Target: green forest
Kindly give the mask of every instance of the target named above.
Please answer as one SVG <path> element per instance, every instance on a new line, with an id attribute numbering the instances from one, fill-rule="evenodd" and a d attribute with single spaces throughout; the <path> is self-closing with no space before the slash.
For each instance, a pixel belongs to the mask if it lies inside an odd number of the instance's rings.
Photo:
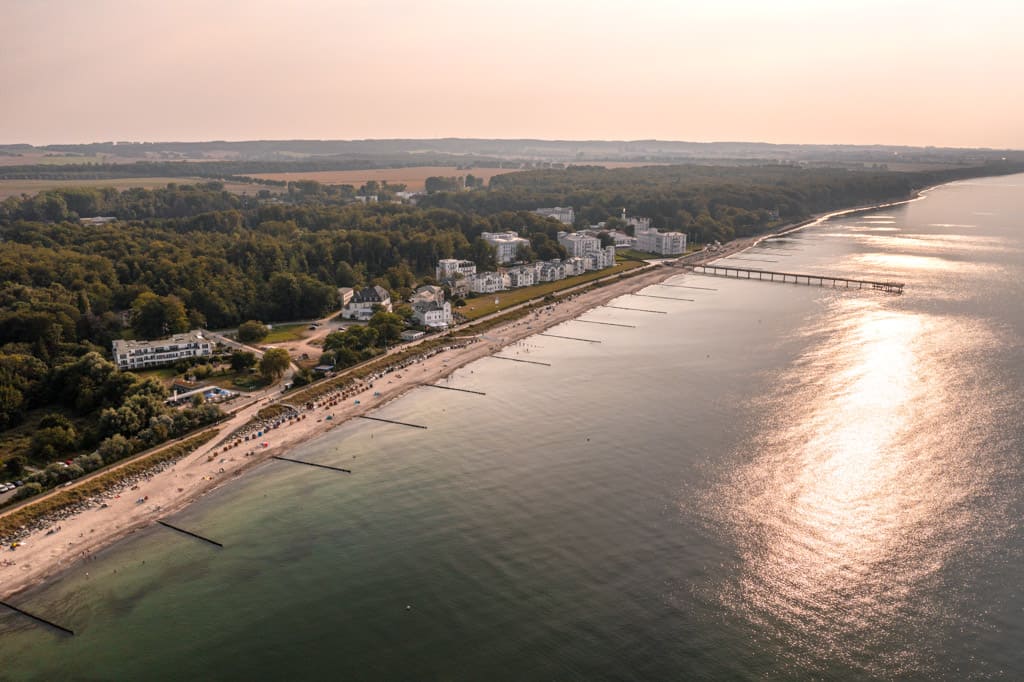
<path id="1" fill-rule="evenodd" d="M 6 199 L 0 205 L 0 432 L 26 424 L 35 426 L 27 452 L 37 467 L 72 455 L 100 457 L 74 464 L 82 469 L 125 456 L 217 418 L 219 410 L 207 405 L 179 411 L 164 407 L 165 390 L 157 383 L 117 371 L 108 359 L 113 338 L 152 338 L 197 327 L 230 328 L 250 319 L 271 322 L 318 318 L 338 309 L 337 288 L 379 284 L 403 301 L 418 284 L 431 281 L 438 258 L 473 259 L 481 269 L 494 268 L 494 251 L 478 236 L 485 231 L 515 231 L 531 240 L 530 256 L 546 259 L 565 256 L 555 237 L 563 225 L 528 212 L 540 206 L 573 205 L 585 225 L 627 213 L 651 218 L 658 228 L 688 231 L 697 241 L 725 240 L 801 219 L 814 212 L 906 196 L 915 188 L 960 176 L 968 171 L 918 174 L 771 167 L 665 166 L 611 170 L 587 167 L 523 172 L 494 177 L 489 187 L 438 192 L 422 197 L 419 204 L 352 203 L 352 192 L 307 181 L 270 200 L 234 195 L 217 182 L 194 185 L 173 184 L 158 190 L 64 189 Z M 367 339 L 337 337 L 327 351 L 357 358 Z M 20 475 L 26 462 L 0 450 L 8 478 Z M 115 217 L 104 224 L 84 224 L 78 218 Z M 993 169 L 973 169 L 974 175 L 991 174 Z"/>

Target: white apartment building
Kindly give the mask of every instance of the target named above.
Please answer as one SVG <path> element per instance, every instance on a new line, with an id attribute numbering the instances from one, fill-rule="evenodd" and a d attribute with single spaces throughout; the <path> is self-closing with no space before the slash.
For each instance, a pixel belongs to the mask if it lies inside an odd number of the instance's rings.
<path id="1" fill-rule="evenodd" d="M 423 285 L 416 289 L 410 297 L 409 302 L 413 304 L 420 302 L 433 302 L 441 305 L 445 301 L 444 289 L 435 285 Z"/>
<path id="2" fill-rule="evenodd" d="M 342 308 L 350 302 L 354 295 L 354 289 L 350 287 L 340 287 L 337 289 L 340 305 Z"/>
<path id="3" fill-rule="evenodd" d="M 597 225 L 593 225 L 589 228 L 577 232 L 595 237 L 598 237 L 603 232 L 610 236 L 614 241 L 615 248 L 631 248 L 635 242 L 634 238 L 621 231 L 613 229 L 607 229 L 604 227 L 605 223 L 600 223 Z"/>
<path id="4" fill-rule="evenodd" d="M 379 286 L 371 286 L 363 289 L 355 293 L 347 304 L 342 308 L 342 318 L 347 319 L 353 319 L 367 321 L 374 315 L 374 306 L 379 306 L 387 312 L 392 312 L 392 305 L 390 295 L 385 289 Z"/>
<path id="5" fill-rule="evenodd" d="M 589 254 L 585 257 L 591 260 L 592 266 L 590 269 L 596 270 L 614 266 L 616 262 L 616 247 L 610 245 L 598 251 Z"/>
<path id="6" fill-rule="evenodd" d="M 559 260 L 553 260 L 538 263 L 537 282 L 550 282 L 560 280 L 566 278 L 566 268 L 564 263 Z"/>
<path id="7" fill-rule="evenodd" d="M 635 248 L 640 251 L 662 255 L 678 255 L 686 252 L 686 234 L 679 232 L 663 232 L 649 228 L 645 229 L 637 228 L 635 234 L 636 239 Z"/>
<path id="8" fill-rule="evenodd" d="M 515 288 L 534 285 L 536 282 L 536 269 L 535 264 L 531 264 L 509 269 L 506 274 L 508 275 L 510 288 Z"/>
<path id="9" fill-rule="evenodd" d="M 575 221 L 575 215 L 573 207 L 553 207 L 549 208 L 537 208 L 532 213 L 546 217 L 554 218 L 564 224 L 569 225 L 573 225 Z"/>
<path id="10" fill-rule="evenodd" d="M 422 300 L 412 303 L 413 317 L 417 323 L 424 326 L 436 329 L 445 329 L 453 323 L 453 320 L 450 302 L 446 301 L 439 303 L 433 300 Z"/>
<path id="11" fill-rule="evenodd" d="M 529 246 L 529 240 L 522 238 L 515 232 L 510 231 L 499 233 L 483 232 L 480 237 L 486 241 L 494 247 L 496 254 L 496 259 L 499 264 L 508 263 L 517 260 L 520 246 Z"/>
<path id="12" fill-rule="evenodd" d="M 510 277 L 505 273 L 488 271 L 479 273 L 468 279 L 469 289 L 471 292 L 479 294 L 487 294 L 507 290 L 510 285 Z"/>
<path id="13" fill-rule="evenodd" d="M 213 352 L 213 344 L 204 338 L 198 329 L 189 332 L 175 335 L 166 339 L 151 341 L 140 341 L 120 339 L 112 341 L 113 357 L 120 370 L 140 369 L 173 363 L 183 358 L 211 356 Z"/>
<path id="14" fill-rule="evenodd" d="M 588 270 L 588 259 L 584 257 L 570 257 L 563 261 L 564 269 L 566 277 L 571 277 L 582 274 Z"/>
<path id="15" fill-rule="evenodd" d="M 445 329 L 453 323 L 451 304 L 445 300 L 444 290 L 440 287 L 432 285 L 425 285 L 420 287 L 415 291 L 410 300 L 414 318 L 418 324 L 436 329 Z"/>
<path id="16" fill-rule="evenodd" d="M 628 249 L 633 247 L 635 243 L 635 238 L 625 233 L 618 230 L 610 230 L 608 233 L 614 241 L 614 246 L 617 248 L 621 248 Z"/>
<path id="17" fill-rule="evenodd" d="M 455 279 L 456 275 L 460 273 L 463 277 L 467 277 L 476 274 L 476 266 L 474 262 L 470 261 L 455 259 L 440 259 L 436 268 L 436 280 L 441 281 Z"/>
<path id="18" fill-rule="evenodd" d="M 650 218 L 643 218 L 633 217 L 627 218 L 625 215 L 625 211 L 623 211 L 623 219 L 628 225 L 633 227 L 635 232 L 643 230 L 647 230 L 651 229 Z"/>
<path id="19" fill-rule="evenodd" d="M 594 252 L 602 250 L 600 239 L 595 236 L 580 232 L 568 232 L 560 231 L 557 235 L 558 243 L 565 248 L 569 257 L 581 257 Z"/>

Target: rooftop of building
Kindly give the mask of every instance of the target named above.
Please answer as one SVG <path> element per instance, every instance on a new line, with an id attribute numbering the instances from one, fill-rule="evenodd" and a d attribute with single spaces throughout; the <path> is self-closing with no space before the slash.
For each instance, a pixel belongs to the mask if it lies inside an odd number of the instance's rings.
<path id="1" fill-rule="evenodd" d="M 382 287 L 377 285 L 362 289 L 355 293 L 351 301 L 353 303 L 372 303 L 381 302 L 386 300 L 390 300 L 390 294 Z"/>
<path id="2" fill-rule="evenodd" d="M 193 330 L 188 332 L 176 334 L 166 338 L 148 341 L 144 340 L 122 339 L 116 339 L 112 342 L 113 348 L 117 351 L 126 351 L 163 346 L 196 343 L 203 342 L 210 343 L 210 341 L 204 338 L 199 330 Z"/>

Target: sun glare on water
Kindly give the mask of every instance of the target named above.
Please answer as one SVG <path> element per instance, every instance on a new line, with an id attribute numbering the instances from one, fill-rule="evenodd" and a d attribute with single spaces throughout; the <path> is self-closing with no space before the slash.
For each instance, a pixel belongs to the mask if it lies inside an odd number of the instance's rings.
<path id="1" fill-rule="evenodd" d="M 970 449 L 965 445 L 972 416 L 950 413 L 953 372 L 944 363 L 949 348 L 949 320 L 885 308 L 879 299 L 845 298 L 834 303 L 833 327 L 810 330 L 817 342 L 784 378 L 775 401 L 779 406 L 748 454 L 749 461 L 714 496 L 741 551 L 734 578 L 722 586 L 720 597 L 727 607 L 743 614 L 759 636 L 782 641 L 794 660 L 811 661 L 825 652 L 853 667 L 869 659 L 890 669 L 919 669 L 926 653 L 910 643 L 899 644 L 916 623 L 936 617 L 925 594 L 956 544 L 949 539 L 968 532 L 971 520 L 960 503 L 985 485 L 979 474 L 949 472 Z"/>

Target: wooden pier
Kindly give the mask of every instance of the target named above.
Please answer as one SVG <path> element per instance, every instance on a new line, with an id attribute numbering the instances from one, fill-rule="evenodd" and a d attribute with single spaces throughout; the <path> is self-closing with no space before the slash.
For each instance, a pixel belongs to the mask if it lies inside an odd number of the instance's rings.
<path id="1" fill-rule="evenodd" d="M 822 275 L 774 271 L 712 264 L 701 265 L 685 265 L 685 267 L 699 273 L 708 275 L 767 281 L 812 285 L 862 289 L 867 288 L 902 295 L 905 284 L 898 282 L 871 280 Z"/>

